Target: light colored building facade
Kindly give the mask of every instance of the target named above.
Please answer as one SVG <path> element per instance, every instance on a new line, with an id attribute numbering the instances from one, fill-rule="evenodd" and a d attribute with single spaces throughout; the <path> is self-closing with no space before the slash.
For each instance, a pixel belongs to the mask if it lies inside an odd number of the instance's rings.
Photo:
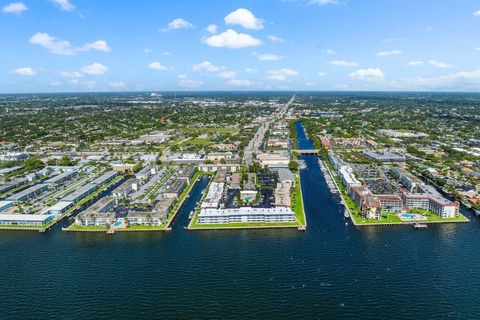
<path id="1" fill-rule="evenodd" d="M 198 224 L 218 224 L 241 223 L 276 223 L 295 222 L 296 220 L 295 213 L 289 208 L 285 208 L 281 207 L 277 208 L 262 208 L 240 207 L 242 208 L 228 209 L 221 209 L 205 208 L 200 211 L 197 221 Z"/>

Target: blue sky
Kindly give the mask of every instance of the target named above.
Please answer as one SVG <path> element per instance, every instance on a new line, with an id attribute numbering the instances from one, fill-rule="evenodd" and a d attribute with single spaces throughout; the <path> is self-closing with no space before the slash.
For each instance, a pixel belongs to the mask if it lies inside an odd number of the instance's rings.
<path id="1" fill-rule="evenodd" d="M 471 0 L 282 0 L 211 0 L 207 1 L 159 0 L 32 0 L 10 1 L 0 0 L 0 40 L 3 45 L 0 51 L 0 93 L 32 92 L 129 91 L 192 90 L 357 90 L 480 91 L 480 2 Z"/>

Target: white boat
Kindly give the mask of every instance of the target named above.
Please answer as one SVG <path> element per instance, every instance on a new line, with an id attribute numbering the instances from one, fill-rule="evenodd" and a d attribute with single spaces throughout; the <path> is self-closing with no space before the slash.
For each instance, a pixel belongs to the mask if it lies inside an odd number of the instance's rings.
<path id="1" fill-rule="evenodd" d="M 428 227 L 428 225 L 427 224 L 415 223 L 413 224 L 415 225 L 413 225 L 415 229 L 424 229 Z"/>
<path id="2" fill-rule="evenodd" d="M 350 217 L 350 216 L 348 211 L 345 207 L 344 216 L 346 219 Z"/>

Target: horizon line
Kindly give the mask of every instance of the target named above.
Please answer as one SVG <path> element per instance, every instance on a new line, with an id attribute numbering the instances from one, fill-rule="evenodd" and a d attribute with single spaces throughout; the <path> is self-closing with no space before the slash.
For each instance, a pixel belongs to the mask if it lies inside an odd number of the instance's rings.
<path id="1" fill-rule="evenodd" d="M 423 91 L 379 90 L 140 90 L 136 91 L 67 91 L 63 92 L 59 91 L 47 92 L 13 92 L 9 93 L 5 92 L 0 92 L 0 96 L 13 95 L 38 95 L 53 94 L 57 95 L 68 94 L 117 94 L 150 93 L 169 93 L 173 94 L 178 93 L 395 93 L 399 94 L 403 93 L 428 94 L 480 94 L 480 91 Z"/>

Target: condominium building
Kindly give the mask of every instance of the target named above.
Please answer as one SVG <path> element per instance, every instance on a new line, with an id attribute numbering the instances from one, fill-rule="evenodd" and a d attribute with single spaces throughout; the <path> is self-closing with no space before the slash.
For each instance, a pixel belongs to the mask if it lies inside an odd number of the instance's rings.
<path id="1" fill-rule="evenodd" d="M 296 221 L 295 213 L 289 208 L 282 207 L 274 208 L 260 208 L 243 207 L 239 208 L 225 209 L 203 208 L 199 213 L 197 221 L 198 224 L 218 224 L 241 223 L 269 223 L 292 222 Z"/>
<path id="2" fill-rule="evenodd" d="M 347 166 L 341 166 L 338 172 L 343 184 L 346 188 L 348 193 L 349 191 L 350 193 L 351 188 L 361 186 L 361 185 L 360 181 L 356 178 L 351 167 Z"/>
<path id="3" fill-rule="evenodd" d="M 443 218 L 452 218 L 459 214 L 459 203 L 450 201 L 441 195 L 434 187 L 427 185 L 422 185 L 418 192 L 414 193 L 406 191 L 402 192 L 402 197 L 404 200 L 405 207 L 409 209 L 416 209 L 414 208 L 429 210 L 439 216 Z"/>
<path id="4" fill-rule="evenodd" d="M 44 225 L 53 220 L 55 216 L 53 215 L 28 214 L 0 214 L 0 225 L 10 225 L 31 226 L 35 226 Z"/>
<path id="5" fill-rule="evenodd" d="M 381 152 L 369 151 L 365 151 L 364 154 L 367 157 L 373 160 L 374 160 L 382 162 L 405 162 L 406 158 L 405 156 L 397 153 L 391 152 Z"/>
<path id="6" fill-rule="evenodd" d="M 362 216 L 368 219 L 381 219 L 381 212 L 382 206 L 379 199 L 371 194 L 369 190 L 361 186 L 353 186 L 350 191 L 350 196 L 358 206 L 362 212 Z"/>
<path id="7" fill-rule="evenodd" d="M 173 182 L 165 191 L 165 196 L 171 198 L 178 198 L 185 188 L 186 188 L 187 184 L 186 180 L 182 179 L 177 179 L 173 181 Z"/>
<path id="8" fill-rule="evenodd" d="M 277 207 L 291 207 L 291 197 L 290 193 L 292 185 L 292 182 L 279 182 L 274 192 L 274 206 Z"/>
<path id="9" fill-rule="evenodd" d="M 225 183 L 221 182 L 212 182 L 209 188 L 206 196 L 201 205 L 201 208 L 218 208 L 222 197 L 225 185 Z"/>
<path id="10" fill-rule="evenodd" d="M 403 201 L 401 197 L 397 195 L 376 195 L 376 196 L 380 202 L 382 209 L 382 211 L 389 212 L 393 212 L 398 213 L 402 212 L 403 206 Z"/>
<path id="11" fill-rule="evenodd" d="M 390 170 L 391 174 L 396 178 L 407 188 L 411 191 L 412 191 L 418 186 L 421 184 L 421 181 L 415 176 L 409 172 L 403 169 L 396 167 L 391 167 Z"/>
<path id="12" fill-rule="evenodd" d="M 75 224 L 81 226 L 104 226 L 108 224 L 112 224 L 115 219 L 115 213 L 108 211 L 114 206 L 113 197 L 106 197 L 108 198 L 103 198 L 95 203 L 82 213 L 75 218 Z"/>

